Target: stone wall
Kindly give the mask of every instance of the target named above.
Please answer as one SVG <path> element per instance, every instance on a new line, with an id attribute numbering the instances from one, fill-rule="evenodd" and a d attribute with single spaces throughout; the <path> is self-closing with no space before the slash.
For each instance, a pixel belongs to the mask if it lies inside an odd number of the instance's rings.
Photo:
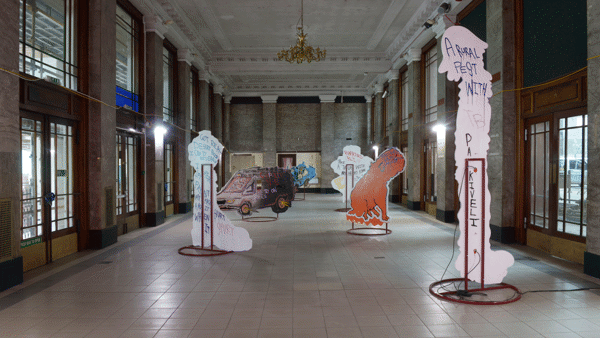
<path id="1" fill-rule="evenodd" d="M 263 145 L 263 118 L 262 105 L 258 104 L 231 104 L 229 116 L 229 150 L 231 152 L 261 152 Z"/>
<path id="2" fill-rule="evenodd" d="M 321 139 L 320 104 L 316 103 L 308 104 L 277 104 L 276 113 L 277 111 L 276 146 L 277 152 L 292 151 L 321 151 Z"/>

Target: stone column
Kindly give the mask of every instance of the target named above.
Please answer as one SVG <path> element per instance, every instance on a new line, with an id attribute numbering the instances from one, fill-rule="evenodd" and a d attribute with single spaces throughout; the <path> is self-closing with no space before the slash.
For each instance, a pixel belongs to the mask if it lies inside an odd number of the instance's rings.
<path id="1" fill-rule="evenodd" d="M 588 191 L 586 252 L 584 254 L 584 273 L 600 279 L 600 159 L 597 155 L 600 151 L 600 81 L 597 75 L 600 71 L 600 58 L 589 59 L 587 71 L 588 76 L 587 83 L 588 107 Z M 600 14 L 600 8 L 594 0 L 588 0 L 587 18 L 588 26 L 588 57 L 596 56 L 600 54 L 600 23 L 596 20 Z"/>
<path id="2" fill-rule="evenodd" d="M 89 156 L 86 160 L 89 180 L 88 186 L 89 216 L 87 220 L 89 227 L 89 238 L 88 247 L 98 249 L 116 243 L 117 239 L 116 212 L 116 140 L 116 113 L 115 109 L 93 101 L 88 101 L 87 136 L 86 144 Z M 89 95 L 111 105 L 115 106 L 116 70 L 115 56 L 116 52 L 116 27 L 115 23 L 116 13 L 116 3 L 99 0 L 90 0 L 89 5 L 89 42 L 88 46 L 89 68 Z"/>
<path id="3" fill-rule="evenodd" d="M 366 100 L 367 122 L 367 140 L 366 144 L 370 146 L 374 141 L 371 138 L 372 131 L 371 120 L 371 111 L 372 95 L 370 94 L 364 96 Z"/>
<path id="4" fill-rule="evenodd" d="M 201 74 L 199 83 L 200 97 L 199 110 L 200 114 L 198 123 L 199 131 L 206 130 L 211 130 L 210 102 L 209 93 L 210 92 L 209 85 L 208 74 Z"/>
<path id="5" fill-rule="evenodd" d="M 398 70 L 394 69 L 388 72 L 385 76 L 389 79 L 388 86 L 387 107 L 386 115 L 387 119 L 384 125 L 388 126 L 388 145 L 391 147 L 400 147 L 399 114 L 399 102 L 398 98 L 399 92 L 399 74 Z M 400 185 L 400 176 L 393 179 L 389 186 L 390 192 L 389 197 L 392 202 L 397 203 L 401 202 L 401 197 L 399 189 Z"/>
<path id="6" fill-rule="evenodd" d="M 223 114 L 222 99 L 224 90 L 222 85 L 217 85 L 214 87 L 214 91 L 213 98 L 215 103 L 214 106 L 215 122 L 215 126 L 212 126 L 213 136 L 219 140 L 223 145 Z"/>
<path id="7" fill-rule="evenodd" d="M 263 102 L 263 154 L 264 152 L 263 163 L 263 167 L 272 167 L 277 166 L 276 145 L 276 130 L 277 124 L 276 115 L 277 101 L 278 95 L 260 95 Z"/>
<path id="8" fill-rule="evenodd" d="M 458 108 L 458 88 L 455 82 L 448 81 L 445 74 L 438 74 L 437 81 L 437 91 L 438 103 L 437 124 L 445 128 L 437 130 L 437 166 L 436 170 L 437 202 L 436 218 L 441 221 L 450 223 L 455 221 L 455 185 L 455 143 L 456 111 Z M 443 44 L 442 37 L 444 32 L 451 24 L 447 19 L 443 18 L 432 27 L 436 35 L 437 43 L 436 45 L 439 65 L 441 63 L 443 52 Z"/>
<path id="9" fill-rule="evenodd" d="M 421 210 L 421 170 L 424 156 L 423 149 L 423 119 L 421 107 L 421 69 L 420 65 L 421 55 L 421 50 L 416 48 L 411 48 L 405 57 L 407 61 L 408 67 L 407 74 L 409 83 L 408 90 L 408 110 L 409 114 L 408 127 L 408 135 L 407 166 L 406 168 L 408 181 L 408 199 L 407 208 L 414 210 Z"/>
<path id="10" fill-rule="evenodd" d="M 232 174 L 230 170 L 230 154 L 229 150 L 230 146 L 230 105 L 232 97 L 229 93 L 224 96 L 224 117 L 223 142 L 224 148 L 222 156 L 224 166 L 225 170 L 224 183 L 228 182 Z"/>
<path id="11" fill-rule="evenodd" d="M 222 101 L 223 85 L 215 85 L 213 94 L 214 106 L 213 105 L 215 119 L 214 120 L 214 124 L 211 129 L 213 136 L 219 140 L 223 145 L 223 106 Z M 217 187 L 222 187 L 224 183 L 223 176 L 223 162 L 221 161 L 215 168 L 218 177 L 217 182 Z"/>
<path id="12" fill-rule="evenodd" d="M 375 108 L 374 115 L 374 143 L 380 147 L 380 150 L 382 150 L 383 134 L 382 126 L 383 124 L 383 100 L 382 96 L 383 92 L 383 84 L 377 83 L 374 88 L 375 90 L 375 94 L 374 101 L 375 99 L 374 110 Z"/>
<path id="13" fill-rule="evenodd" d="M 513 243 L 515 238 L 515 225 L 517 221 L 515 212 L 516 180 L 517 162 L 523 160 L 517 157 L 516 150 L 517 111 L 516 96 L 519 92 L 509 91 L 490 98 L 491 111 L 490 144 L 488 155 L 488 185 L 491 196 L 491 217 L 490 221 L 491 239 L 504 243 Z M 516 88 L 515 72 L 514 9 L 514 1 L 486 1 L 487 28 L 487 35 L 486 39 L 489 47 L 486 52 L 487 62 L 487 70 L 493 77 L 498 74 L 500 80 L 492 83 L 492 89 L 493 93 Z"/>
<path id="14" fill-rule="evenodd" d="M 191 112 L 190 102 L 191 90 L 190 82 L 191 66 L 191 62 L 192 57 L 188 49 L 182 49 L 177 51 L 178 55 L 177 75 L 178 83 L 177 113 L 175 123 L 182 129 L 172 128 L 171 131 L 176 134 L 175 151 L 175 169 L 177 173 L 175 185 L 176 189 L 174 196 L 175 196 L 175 213 L 186 213 L 192 210 L 191 195 L 192 184 L 191 186 L 190 164 L 187 147 L 191 141 L 191 126 L 190 122 Z"/>
<path id="15" fill-rule="evenodd" d="M 12 220 L 12 228 L 7 230 L 7 236 L 0 240 L 0 247 L 6 246 L 6 250 L 0 249 L 0 292 L 23 282 L 23 261 L 20 251 L 22 217 L 20 204 L 21 194 L 21 165 L 20 160 L 21 152 L 19 108 L 19 78 L 6 72 L 0 72 L 0 130 L 0 171 L 2 175 L 2 182 L 0 186 L 0 199 L 8 201 L 1 203 L 3 207 L 9 206 Z M 17 49 L 19 42 L 19 1 L 10 1 L 2 5 L 2 20 L 0 20 L 0 27 L 2 31 L 2 39 L 0 39 L 0 67 L 15 73 L 19 73 L 19 53 Z"/>
<path id="16" fill-rule="evenodd" d="M 164 143 L 163 136 L 155 133 L 154 128 L 156 124 L 162 124 L 163 117 L 163 42 L 166 29 L 159 17 L 145 17 L 146 35 L 146 65 L 145 70 L 146 74 L 145 113 L 150 116 L 146 119 L 151 123 L 146 129 L 146 143 L 141 150 L 145 153 L 145 173 L 144 178 L 146 204 L 145 211 L 145 225 L 151 227 L 164 223 L 165 214 L 164 205 Z M 168 132 L 173 132 L 171 127 Z"/>
<path id="17" fill-rule="evenodd" d="M 342 155 L 342 149 L 338 149 L 334 146 L 335 142 L 334 136 L 335 132 L 335 125 L 334 121 L 335 117 L 335 101 L 336 95 L 319 95 L 320 100 L 321 118 L 321 190 L 322 193 L 332 189 L 331 182 L 337 176 L 331 167 L 331 163 L 337 159 L 337 157 Z"/>

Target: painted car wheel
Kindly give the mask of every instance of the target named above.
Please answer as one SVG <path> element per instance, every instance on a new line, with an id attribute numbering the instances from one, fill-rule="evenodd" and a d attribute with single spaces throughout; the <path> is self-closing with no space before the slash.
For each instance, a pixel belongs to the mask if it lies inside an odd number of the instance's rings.
<path id="1" fill-rule="evenodd" d="M 251 207 L 249 203 L 245 203 L 241 205 L 239 211 L 241 215 L 247 216 L 251 214 Z"/>
<path id="2" fill-rule="evenodd" d="M 281 213 L 286 211 L 287 210 L 289 206 L 289 202 L 287 202 L 284 196 L 279 196 L 276 201 L 276 202 L 272 207 L 273 212 L 277 213 Z"/>

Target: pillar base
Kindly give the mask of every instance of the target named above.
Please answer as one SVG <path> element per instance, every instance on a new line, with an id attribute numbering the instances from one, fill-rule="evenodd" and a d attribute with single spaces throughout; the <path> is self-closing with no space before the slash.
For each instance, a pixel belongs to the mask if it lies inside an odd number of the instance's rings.
<path id="1" fill-rule="evenodd" d="M 146 213 L 145 218 L 146 221 L 145 224 L 146 227 L 154 227 L 163 224 L 166 216 L 165 211 L 163 211 L 165 210 L 154 213 Z"/>
<path id="2" fill-rule="evenodd" d="M 117 225 L 103 229 L 97 230 L 89 230 L 89 249 L 102 249 L 111 245 L 117 243 L 118 231 Z"/>
<path id="3" fill-rule="evenodd" d="M 585 251 L 584 254 L 584 273 L 591 276 L 596 278 L 600 278 L 600 255 L 598 255 Z"/>
<path id="4" fill-rule="evenodd" d="M 490 225 L 491 234 L 490 239 L 504 244 L 511 244 L 515 243 L 515 227 L 502 227 L 491 224 Z"/>
<path id="5" fill-rule="evenodd" d="M 184 203 L 179 203 L 178 206 L 178 213 L 180 214 L 184 214 L 189 212 L 192 211 L 192 202 L 186 202 Z"/>
<path id="6" fill-rule="evenodd" d="M 408 200 L 407 203 L 407 208 L 411 210 L 421 210 L 421 202 L 419 201 L 414 201 Z"/>
<path id="7" fill-rule="evenodd" d="M 23 282 L 23 259 L 20 255 L 19 257 L 5 261 L 0 263 L 0 292 L 10 288 Z"/>
<path id="8" fill-rule="evenodd" d="M 455 221 L 455 212 L 452 210 L 443 210 L 437 209 L 436 212 L 436 219 L 443 222 L 448 223 L 454 223 Z"/>

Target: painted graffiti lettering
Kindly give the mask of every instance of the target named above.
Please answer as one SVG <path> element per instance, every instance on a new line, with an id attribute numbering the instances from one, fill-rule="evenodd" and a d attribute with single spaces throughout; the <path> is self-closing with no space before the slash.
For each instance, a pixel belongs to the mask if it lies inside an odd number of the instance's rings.
<path id="1" fill-rule="evenodd" d="M 452 52 L 452 56 L 456 56 L 457 52 L 460 58 L 482 59 L 477 53 L 477 49 L 469 47 L 462 47 L 457 44 L 453 44 L 448 37 L 444 37 L 444 41 L 445 49 L 447 56 L 450 56 L 449 50 Z"/>
<path id="2" fill-rule="evenodd" d="M 467 96 L 471 96 L 480 95 L 485 97 L 488 85 L 487 83 L 475 82 L 477 81 L 470 80 L 465 83 Z"/>
<path id="3" fill-rule="evenodd" d="M 477 75 L 477 63 L 472 63 L 468 61 L 467 61 L 464 65 L 462 61 L 455 61 L 454 64 L 456 72 L 462 74 L 469 74 L 470 76 Z"/>
<path id="4" fill-rule="evenodd" d="M 477 197 L 476 192 L 475 179 L 473 175 L 477 172 L 477 168 L 468 170 L 469 200 L 468 204 L 469 212 L 469 225 L 472 227 L 477 227 L 477 221 L 479 221 L 479 206 Z"/>

